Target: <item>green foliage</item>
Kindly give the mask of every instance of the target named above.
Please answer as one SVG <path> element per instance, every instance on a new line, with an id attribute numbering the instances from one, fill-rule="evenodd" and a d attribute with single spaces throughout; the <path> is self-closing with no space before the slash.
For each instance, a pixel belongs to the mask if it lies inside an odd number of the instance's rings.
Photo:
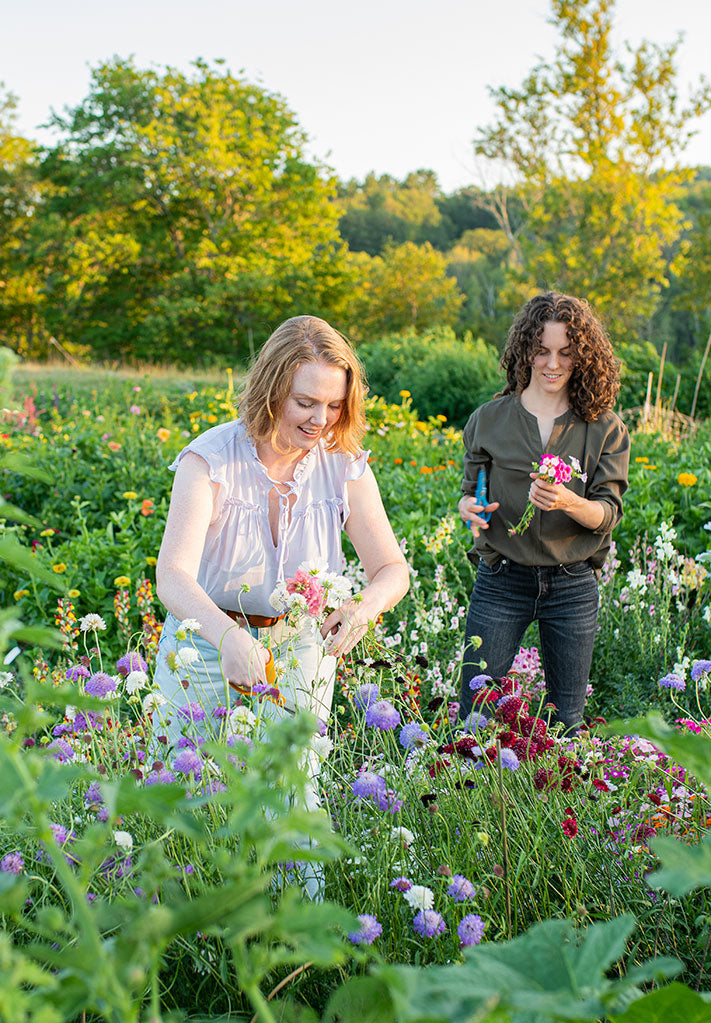
<path id="1" fill-rule="evenodd" d="M 263 341 L 276 321 L 303 309 L 336 311 L 348 279 L 344 247 L 338 235 L 332 181 L 304 156 L 305 138 L 282 98 L 199 60 L 189 76 L 174 70 L 139 70 L 132 62 L 115 59 L 93 70 L 90 95 L 67 115 L 54 117 L 62 140 L 45 154 L 41 172 L 47 196 L 34 234 L 35 258 L 45 263 L 46 325 L 61 340 L 85 345 L 97 355 L 142 357 L 150 350 L 155 358 L 199 365 L 218 356 L 247 358 L 247 331 Z"/>
<path id="2" fill-rule="evenodd" d="M 355 340 L 371 340 L 384 333 L 409 328 L 425 328 L 437 325 L 454 325 L 465 297 L 459 292 L 455 278 L 448 275 L 446 259 L 427 242 L 419 246 L 412 242 L 406 242 L 400 245 L 386 244 L 383 255 L 369 258 L 362 254 L 358 264 L 362 274 L 361 287 L 354 299 L 350 312 L 352 319 L 350 333 Z"/>
<path id="3" fill-rule="evenodd" d="M 419 970 L 411 967 L 381 967 L 376 974 L 389 982 L 400 1023 L 468 1023 L 473 1019 L 509 1019 L 514 1023 L 542 1023 L 556 1020 L 595 1021 L 618 1010 L 641 993 L 641 985 L 649 980 L 672 976 L 679 971 L 680 965 L 676 959 L 664 957 L 631 969 L 622 978 L 608 979 L 607 970 L 624 954 L 626 941 L 634 927 L 633 917 L 624 916 L 602 923 L 598 923 L 578 932 L 572 920 L 544 921 L 514 940 L 465 949 L 465 963 Z"/>
<path id="4" fill-rule="evenodd" d="M 533 289 L 552 288 L 587 297 L 617 337 L 632 338 L 639 324 L 651 315 L 668 278 L 668 249 L 680 236 L 684 220 L 676 201 L 687 174 L 662 162 L 676 157 L 689 140 L 692 122 L 709 108 L 711 90 L 704 84 L 684 107 L 676 87 L 678 42 L 664 47 L 645 42 L 629 50 L 627 62 L 617 57 L 612 48 L 614 0 L 552 0 L 552 21 L 560 34 L 553 59 L 535 66 L 519 88 L 500 87 L 490 90 L 498 111 L 494 123 L 478 131 L 474 152 L 485 158 L 506 163 L 518 181 L 512 192 L 520 201 L 512 222 L 507 188 L 500 188 L 488 202 L 515 250 L 516 259 L 511 277 L 513 303 L 529 296 Z"/>
<path id="5" fill-rule="evenodd" d="M 359 348 L 359 354 L 364 363 L 371 391 L 393 403 L 400 401 L 400 390 L 410 391 L 412 404 L 423 419 L 442 415 L 454 425 L 463 426 L 474 409 L 484 402 L 490 400 L 503 383 L 496 350 L 480 339 L 474 340 L 469 334 L 460 342 L 451 329 L 439 328 L 424 332 L 411 332 L 385 337 Z"/>

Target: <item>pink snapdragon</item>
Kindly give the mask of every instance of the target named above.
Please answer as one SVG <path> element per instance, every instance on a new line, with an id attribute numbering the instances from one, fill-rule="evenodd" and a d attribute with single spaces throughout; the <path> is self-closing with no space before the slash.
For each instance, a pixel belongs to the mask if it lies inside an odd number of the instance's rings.
<path id="1" fill-rule="evenodd" d="M 305 600 L 309 614 L 315 617 L 319 615 L 324 605 L 324 588 L 313 575 L 308 574 L 299 569 L 292 578 L 285 581 L 286 589 L 289 594 L 300 594 Z"/>

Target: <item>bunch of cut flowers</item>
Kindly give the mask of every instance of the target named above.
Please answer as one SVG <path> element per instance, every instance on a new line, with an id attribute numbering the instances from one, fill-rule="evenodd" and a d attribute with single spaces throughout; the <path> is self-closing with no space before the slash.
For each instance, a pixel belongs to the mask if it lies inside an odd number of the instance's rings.
<path id="1" fill-rule="evenodd" d="M 278 613 L 284 614 L 289 625 L 297 629 L 309 628 L 316 636 L 320 636 L 319 628 L 329 614 L 352 597 L 352 585 L 349 579 L 330 571 L 327 564 L 322 558 L 301 562 L 294 576 L 278 583 L 270 597 L 270 603 Z"/>
<path id="2" fill-rule="evenodd" d="M 545 480 L 556 485 L 566 484 L 572 479 L 579 479 L 585 483 L 588 474 L 583 472 L 580 462 L 576 458 L 571 456 L 569 466 L 561 457 L 550 454 L 544 454 L 538 463 L 532 463 L 532 468 L 537 477 Z M 532 521 L 536 508 L 529 497 L 524 513 L 516 526 L 511 526 L 508 531 L 510 536 L 524 533 Z"/>

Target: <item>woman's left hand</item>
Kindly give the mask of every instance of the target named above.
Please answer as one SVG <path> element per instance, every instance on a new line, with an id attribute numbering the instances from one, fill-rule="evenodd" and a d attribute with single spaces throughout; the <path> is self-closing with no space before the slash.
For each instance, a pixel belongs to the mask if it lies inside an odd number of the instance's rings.
<path id="1" fill-rule="evenodd" d="M 338 657 L 348 653 L 367 632 L 371 618 L 363 600 L 355 601 L 351 599 L 347 601 L 339 608 L 330 613 L 321 626 L 321 634 L 325 642 L 325 650 L 329 655 Z"/>
<path id="2" fill-rule="evenodd" d="M 532 482 L 529 493 L 531 502 L 538 508 L 544 511 L 560 510 L 569 513 L 581 499 L 562 483 L 554 484 L 532 472 L 531 474 Z"/>

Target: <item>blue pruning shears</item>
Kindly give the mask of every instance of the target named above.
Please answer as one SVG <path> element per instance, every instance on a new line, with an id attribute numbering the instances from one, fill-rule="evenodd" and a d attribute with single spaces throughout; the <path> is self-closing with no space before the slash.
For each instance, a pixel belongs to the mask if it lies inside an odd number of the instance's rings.
<path id="1" fill-rule="evenodd" d="M 486 469 L 482 467 L 478 470 L 477 485 L 475 496 L 475 500 L 477 504 L 484 506 L 488 504 L 487 489 L 487 476 Z M 477 515 L 484 521 L 488 523 L 491 517 L 491 512 L 480 511 Z M 466 525 L 470 530 L 472 525 L 471 521 L 467 521 Z"/>

